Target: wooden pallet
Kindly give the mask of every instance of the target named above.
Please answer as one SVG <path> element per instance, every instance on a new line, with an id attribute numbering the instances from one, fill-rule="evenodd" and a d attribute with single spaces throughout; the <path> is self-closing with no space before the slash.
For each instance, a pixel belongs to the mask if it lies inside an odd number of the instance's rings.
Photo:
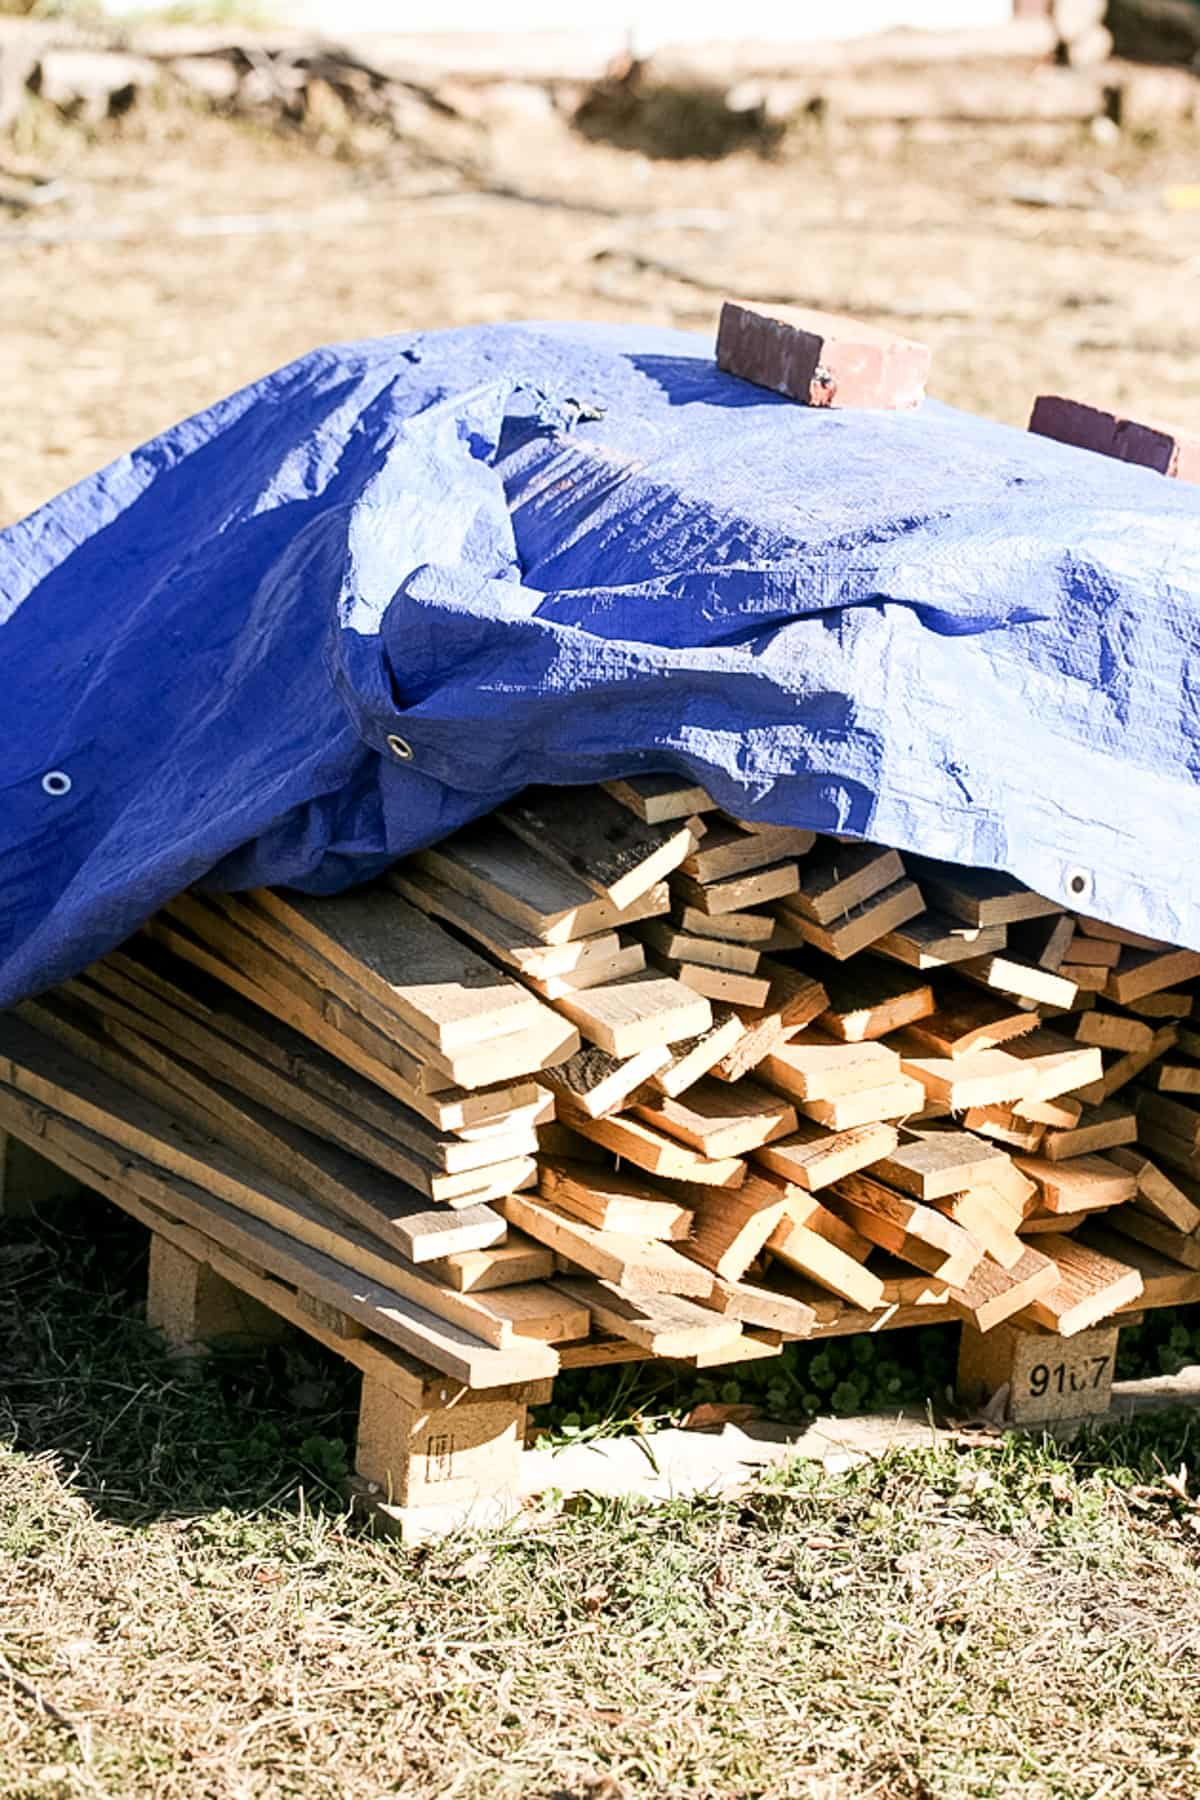
<path id="1" fill-rule="evenodd" d="M 215 1342 L 265 1343 L 296 1327 L 355 1366 L 362 1376 L 352 1497 L 357 1507 L 400 1535 L 427 1528 L 431 1512 L 516 1504 L 529 1407 L 548 1403 L 554 1387 L 550 1377 L 477 1391 L 426 1366 L 330 1304 L 316 1300 L 149 1203 L 123 1180 L 74 1161 L 64 1149 L 0 1133 L 0 1213 L 22 1217 L 30 1201 L 98 1191 L 151 1231 L 146 1318 L 179 1354 L 196 1354 Z M 1147 1307 L 1200 1300 L 1200 1272 L 1190 1272 L 1184 1285 L 1165 1261 L 1146 1250 L 1146 1295 L 1117 1318 L 1067 1339 L 1033 1325 L 1004 1325 L 984 1335 L 963 1323 L 959 1367 L 959 1390 L 967 1405 L 983 1403 L 1007 1388 L 1007 1401 L 992 1414 L 1013 1425 L 1051 1424 L 1099 1415 L 1109 1407 L 1120 1325 L 1140 1321 Z M 814 1339 L 949 1322 L 944 1307 L 896 1304 L 873 1314 L 845 1308 L 812 1331 Z M 649 1359 L 651 1353 L 615 1337 L 561 1347 L 562 1368 L 596 1367 Z M 681 1360 L 694 1367 L 731 1363 L 779 1352 L 770 1334 L 747 1332 L 721 1354 Z"/>

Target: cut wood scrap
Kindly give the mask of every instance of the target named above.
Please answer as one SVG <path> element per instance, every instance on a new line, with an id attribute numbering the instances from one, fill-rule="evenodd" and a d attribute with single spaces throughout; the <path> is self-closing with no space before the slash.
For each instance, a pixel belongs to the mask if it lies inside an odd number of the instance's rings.
<path id="1" fill-rule="evenodd" d="M 1004 1051 L 1035 1072 L 1034 1084 L 1018 1098 L 1017 1104 L 1055 1100 L 1061 1095 L 1074 1093 L 1078 1097 L 1084 1085 L 1094 1079 L 1098 1063 L 1103 1068 L 1102 1054 L 1093 1047 L 1079 1046 L 1055 1031 L 1042 1027 L 1025 1037 L 1012 1041 Z"/>
<path id="2" fill-rule="evenodd" d="M 494 819 L 536 852 L 585 883 L 590 890 L 617 908 L 628 908 L 682 863 L 692 850 L 696 841 L 684 821 L 650 825 L 602 790 L 589 789 L 584 796 L 569 788 L 531 788 L 495 812 Z"/>
<path id="3" fill-rule="evenodd" d="M 626 1058 L 655 1045 L 675 1043 L 709 1029 L 713 1018 L 708 1000 L 670 977 L 648 972 L 557 1000 L 556 1009 L 573 1022 L 587 1039 L 616 1057 Z"/>
<path id="4" fill-rule="evenodd" d="M 430 1275 L 449 1286 L 464 1292 L 479 1292 L 544 1280 L 555 1271 L 554 1252 L 514 1231 L 508 1231 L 506 1239 L 487 1248 L 455 1250 L 422 1265 Z"/>
<path id="5" fill-rule="evenodd" d="M 655 1357 L 685 1357 L 719 1349 L 736 1341 L 743 1331 L 739 1320 L 675 1295 L 630 1294 L 609 1281 L 565 1276 L 556 1277 L 554 1285 L 560 1294 L 589 1313 L 599 1327 L 650 1351 Z"/>
<path id="6" fill-rule="evenodd" d="M 1119 1092 L 1171 1049 L 1176 1041 L 1178 1028 L 1172 1023 L 1159 1028 L 1149 1048 L 1136 1053 L 1127 1053 L 1115 1058 L 1111 1056 L 1105 1061 L 1099 1078 L 1085 1084 L 1077 1084 L 1077 1096 L 1087 1104 L 1099 1104 Z"/>
<path id="7" fill-rule="evenodd" d="M 765 959 L 759 969 L 770 977 L 771 986 L 766 1005 L 760 1008 L 735 1008 L 744 1028 L 738 1042 L 713 1068 L 714 1075 L 723 1080 L 734 1081 L 755 1068 L 779 1046 L 814 1020 L 827 1007 L 828 999 L 824 986 L 797 970 Z"/>
<path id="8" fill-rule="evenodd" d="M 711 1291 L 712 1277 L 701 1265 L 666 1243 L 602 1230 L 574 1216 L 552 1202 L 526 1194 L 514 1194 L 497 1203 L 510 1225 L 581 1267 L 631 1293 L 669 1293 L 703 1297 Z"/>
<path id="9" fill-rule="evenodd" d="M 354 1005 L 361 989 L 447 1052 L 522 1030 L 538 1020 L 538 1003 L 522 986 L 452 937 L 423 912 L 386 887 L 373 885 L 322 898 L 267 888 L 255 890 L 239 913 L 251 931 L 256 908 L 314 951 L 341 977 L 334 989 Z"/>
<path id="10" fill-rule="evenodd" d="M 1155 1035 L 1153 1027 L 1149 1023 L 1097 1007 L 1080 1014 L 1074 1025 L 1073 1034 L 1077 1042 L 1124 1053 L 1139 1053 L 1150 1049 Z"/>
<path id="11" fill-rule="evenodd" d="M 570 995 L 617 982 L 641 972 L 646 966 L 645 949 L 640 942 L 622 943 L 615 954 L 603 962 L 585 962 L 573 971 L 543 978 L 526 975 L 521 978 L 541 999 L 551 1003 Z"/>
<path id="12" fill-rule="evenodd" d="M 630 907 L 621 908 L 595 894 L 583 881 L 559 868 L 491 820 L 484 820 L 407 860 L 406 864 L 431 875 L 523 927 L 546 944 L 560 944 L 593 935 L 619 924 L 668 911 L 669 893 L 665 883 L 656 883 Z"/>
<path id="13" fill-rule="evenodd" d="M 1084 1108 L 1077 1123 L 1069 1128 L 1047 1130 L 1040 1154 L 1052 1161 L 1061 1161 L 1085 1154 L 1111 1150 L 1116 1147 L 1134 1143 L 1137 1138 L 1137 1121 L 1133 1108 L 1116 1102 L 1110 1101 Z"/>
<path id="14" fill-rule="evenodd" d="M 441 880 L 409 861 L 396 865 L 385 878 L 389 886 L 421 910 L 448 923 L 487 950 L 496 960 L 522 974 L 544 980 L 603 963 L 618 954 L 622 944 L 614 929 L 562 943 L 546 944 L 528 927 L 489 909 L 483 902 Z"/>
<path id="15" fill-rule="evenodd" d="M 745 1028 L 737 1014 L 730 1008 L 718 1005 L 713 1008 L 713 1021 L 709 1030 L 671 1046 L 672 1059 L 651 1075 L 649 1083 L 651 1088 L 663 1094 L 677 1096 L 685 1092 L 732 1052 L 743 1036 Z"/>
<path id="16" fill-rule="evenodd" d="M 1139 1092 L 1137 1100 L 1137 1114 L 1140 1124 L 1160 1129 L 1183 1141 L 1192 1150 L 1200 1148 L 1200 1109 L 1177 1097 L 1163 1094 L 1147 1088 Z"/>
<path id="17" fill-rule="evenodd" d="M 1200 1032 L 1180 1023 L 1177 1027 L 1177 1040 L 1181 1053 L 1194 1058 L 1200 1057 Z"/>
<path id="18" fill-rule="evenodd" d="M 1078 984 L 1062 971 L 1056 972 L 1019 961 L 1009 955 L 992 954 L 966 960 L 959 965 L 958 972 L 967 979 L 991 990 L 1011 996 L 1032 1006 L 1051 1006 L 1066 1010 L 1074 1007 L 1078 998 Z"/>
<path id="19" fill-rule="evenodd" d="M 1200 1237 L 1194 1233 L 1182 1232 L 1135 1206 L 1119 1206 L 1103 1214 L 1105 1226 L 1125 1237 L 1141 1243 L 1189 1269 L 1200 1270 Z"/>
<path id="20" fill-rule="evenodd" d="M 1071 1213 L 1104 1209 L 1132 1200 L 1136 1192 L 1136 1179 L 1128 1171 L 1098 1155 L 1083 1155 L 1064 1162 L 1054 1162 L 1042 1157 L 1015 1156 L 1016 1167 L 1037 1187 L 1041 1209 L 1048 1212 Z"/>
<path id="21" fill-rule="evenodd" d="M 1110 973 L 1105 990 L 1106 996 L 1121 1005 L 1193 979 L 1200 974 L 1200 954 L 1187 950 L 1130 950 L 1124 952 L 1119 963 Z"/>
<path id="22" fill-rule="evenodd" d="M 664 1095 L 632 1108 L 637 1117 L 712 1159 L 742 1155 L 793 1131 L 797 1121 L 793 1106 L 747 1077 L 732 1085 L 705 1077 L 676 1098 Z"/>
<path id="23" fill-rule="evenodd" d="M 785 900 L 778 903 L 777 916 L 785 923 L 794 927 L 809 944 L 840 961 L 874 944 L 924 911 L 924 903 L 919 888 L 910 880 L 900 880 L 860 905 L 848 909 L 830 924 L 822 924 L 807 917 Z"/>
<path id="24" fill-rule="evenodd" d="M 860 1173 L 845 1178 L 833 1186 L 838 1212 L 860 1235 L 952 1285 L 962 1285 L 984 1252 L 963 1228 L 928 1205 L 905 1195 L 866 1174 Z"/>
<path id="25" fill-rule="evenodd" d="M 824 838 L 806 859 L 800 871 L 800 887 L 787 906 L 818 924 L 829 926 L 906 879 L 904 864 L 896 851 L 861 843 L 846 843 Z"/>
<path id="26" fill-rule="evenodd" d="M 1136 1147 L 1115 1149 L 1109 1153 L 1109 1160 L 1133 1175 L 1137 1185 L 1137 1192 L 1132 1203 L 1136 1208 L 1153 1216 L 1183 1234 L 1190 1234 L 1200 1229 L 1200 1195 L 1189 1181 L 1171 1179 Z"/>
<path id="27" fill-rule="evenodd" d="M 762 947 L 772 938 L 777 924 L 770 913 L 736 912 L 709 914 L 694 906 L 681 903 L 673 912 L 672 919 L 679 929 L 691 935 Z"/>
<path id="28" fill-rule="evenodd" d="M 1113 942 L 1126 947 L 1150 951 L 1165 951 L 1171 947 L 1161 941 L 1116 925 L 1077 914 L 1076 923 L 1079 932 L 1090 937 Z"/>
<path id="29" fill-rule="evenodd" d="M 549 1344 L 564 1343 L 586 1338 L 591 1328 L 591 1314 L 587 1305 L 577 1296 L 564 1293 L 554 1281 L 539 1281 L 483 1291 L 474 1290 L 467 1294 L 478 1316 L 506 1333 L 504 1341 L 532 1340 Z"/>
<path id="30" fill-rule="evenodd" d="M 590 1117 L 603 1117 L 620 1110 L 643 1084 L 671 1064 L 672 1051 L 666 1044 L 651 1046 L 630 1057 L 620 1059 L 594 1045 L 583 1047 L 565 1062 L 543 1072 L 542 1079 L 553 1094 Z"/>
<path id="31" fill-rule="evenodd" d="M 885 935 L 872 947 L 875 952 L 919 971 L 930 971 L 1001 951 L 1006 944 L 1006 927 L 1002 925 L 983 927 L 969 926 L 932 910 Z"/>
<path id="32" fill-rule="evenodd" d="M 1121 1313 L 1139 1312 L 1142 1306 L 1160 1308 L 1193 1304 L 1200 1299 L 1200 1271 L 1186 1266 L 1146 1245 L 1109 1230 L 1109 1214 L 1088 1224 L 1081 1240 L 1088 1248 L 1136 1271 L 1142 1282 L 1141 1294 L 1124 1303 Z"/>
<path id="33" fill-rule="evenodd" d="M 754 1007 L 764 1006 L 768 1000 L 771 984 L 768 975 L 751 976 L 709 966 L 660 958 L 659 963 L 682 984 L 694 992 L 721 1004 Z"/>
<path id="34" fill-rule="evenodd" d="M 755 871 L 786 859 L 803 857 L 811 850 L 815 840 L 815 833 L 806 830 L 773 825 L 752 832 L 744 830 L 726 820 L 719 820 L 710 826 L 701 843 L 678 864 L 683 873 L 704 884 Z"/>
<path id="35" fill-rule="evenodd" d="M 877 1040 L 934 1012 L 936 1002 L 931 984 L 905 972 L 900 965 L 867 953 L 844 964 L 824 957 L 809 965 L 811 973 L 822 982 L 829 996 L 829 1006 L 817 1021 L 831 1036 L 853 1043 Z"/>
<path id="36" fill-rule="evenodd" d="M 840 1132 L 857 1126 L 883 1121 L 902 1120 L 921 1110 L 925 1099 L 925 1091 L 919 1082 L 904 1074 L 883 1085 L 825 1100 L 796 1101 L 798 1112 L 829 1129 Z"/>
<path id="37" fill-rule="evenodd" d="M 1141 1295 L 1144 1286 L 1137 1269 L 1103 1254 L 1070 1236 L 1047 1234 L 1039 1238 L 1038 1251 L 1052 1260 L 1058 1271 L 1058 1283 L 1051 1292 L 1033 1301 L 1018 1317 L 1067 1338 L 1104 1319 Z"/>
<path id="38" fill-rule="evenodd" d="M 787 1195 L 782 1189 L 754 1175 L 737 1192 L 716 1192 L 698 1198 L 691 1237 L 682 1248 L 699 1263 L 724 1280 L 738 1280 L 745 1274 L 784 1219 L 787 1209 Z"/>
<path id="39" fill-rule="evenodd" d="M 1091 966 L 1109 968 L 1115 967 L 1120 960 L 1121 946 L 1115 942 L 1092 937 L 1080 932 L 1074 935 L 1064 961 L 1074 966 Z"/>
<path id="40" fill-rule="evenodd" d="M 655 1188 L 628 1175 L 587 1163 L 542 1159 L 539 1169 L 539 1193 L 570 1214 L 604 1230 L 665 1241 L 686 1239 L 692 1227 L 692 1212 Z"/>
<path id="41" fill-rule="evenodd" d="M 680 776 L 661 774 L 632 776 L 600 784 L 604 791 L 648 824 L 662 824 L 717 810 L 717 805 L 702 786 Z"/>
<path id="42" fill-rule="evenodd" d="M 981 1260 L 966 1283 L 950 1292 L 950 1304 L 957 1313 L 985 1333 L 1039 1300 L 1047 1299 L 1057 1287 L 1059 1276 L 1058 1265 L 1036 1249 L 1023 1245 L 1021 1258 L 1009 1268 L 1002 1268 L 990 1259 Z"/>
<path id="43" fill-rule="evenodd" d="M 997 1162 L 989 1166 L 986 1176 L 986 1185 L 996 1190 L 1017 1217 L 1025 1216 L 1031 1204 L 1037 1204 L 1037 1185 L 1017 1168 L 1010 1156 L 1003 1162 Z"/>
<path id="44" fill-rule="evenodd" d="M 1016 1225 L 1020 1223 L 1019 1215 L 1015 1218 L 996 1191 L 982 1185 L 960 1194 L 939 1199 L 931 1203 L 935 1209 L 967 1231 L 986 1256 L 1005 1269 L 1014 1268 L 1020 1261 L 1025 1248 L 1017 1234 Z"/>
<path id="45" fill-rule="evenodd" d="M 793 1340 L 807 1338 L 817 1323 L 816 1309 L 796 1297 L 748 1280 L 730 1281 L 714 1277 L 713 1293 L 702 1304 L 744 1325 L 779 1332 L 783 1338 Z"/>
<path id="46" fill-rule="evenodd" d="M 1076 988 L 1076 994 L 1092 993 L 1099 995 L 1105 991 L 1109 971 L 1105 966 L 1086 964 L 1075 964 L 1064 961 L 1059 972 L 1062 979 L 1071 983 Z"/>
<path id="47" fill-rule="evenodd" d="M 883 1302 L 884 1286 L 880 1278 L 817 1231 L 785 1215 L 770 1242 L 771 1255 L 825 1289 L 856 1306 L 868 1311 L 878 1308 Z"/>
<path id="48" fill-rule="evenodd" d="M 892 1187 L 927 1202 L 966 1190 L 979 1182 L 987 1182 L 995 1170 L 1007 1168 L 1009 1160 L 1005 1153 L 965 1131 L 905 1130 L 897 1147 L 874 1162 L 871 1173 Z"/>
<path id="49" fill-rule="evenodd" d="M 787 1218 L 813 1232 L 860 1264 L 865 1265 L 873 1256 L 875 1248 L 873 1242 L 857 1231 L 838 1213 L 825 1204 L 822 1198 L 797 1190 L 777 1177 L 768 1175 L 768 1179 L 782 1187 L 787 1197 Z"/>
<path id="50" fill-rule="evenodd" d="M 1153 1020 L 1170 1019 L 1184 1020 L 1190 1018 L 1194 1010 L 1193 995 L 1167 990 L 1162 990 L 1125 1003 L 1127 1009 L 1140 1017 Z M 1183 1043 L 1181 1034 L 1181 1046 L 1191 1055 L 1200 1054 L 1194 1047 L 1190 1049 Z"/>
<path id="51" fill-rule="evenodd" d="M 1193 1180 L 1200 1180 L 1200 1150 L 1184 1139 L 1139 1116 L 1139 1147 L 1145 1148 L 1159 1160 L 1168 1163 L 1174 1171 L 1181 1171 Z"/>
<path id="52" fill-rule="evenodd" d="M 679 904 L 689 906 L 711 916 L 742 911 L 779 899 L 796 891 L 799 885 L 799 869 L 796 860 L 788 860 L 759 870 L 704 884 L 679 871 L 670 877 L 670 889 Z"/>
<path id="53" fill-rule="evenodd" d="M 990 870 L 969 868 L 919 857 L 910 859 L 910 868 L 923 890 L 938 907 L 956 919 L 973 926 L 1004 925 L 1061 913 L 1064 909 L 1058 903 L 1037 895 L 1007 875 Z"/>
<path id="54" fill-rule="evenodd" d="M 827 1130 L 802 1117 L 797 1123 L 793 1134 L 752 1151 L 753 1162 L 774 1172 L 804 1190 L 811 1192 L 827 1186 L 841 1177 L 878 1163 L 896 1150 L 899 1140 L 895 1126 L 879 1121 L 841 1131 Z"/>
<path id="55" fill-rule="evenodd" d="M 875 1042 L 848 1042 L 835 1038 L 815 1027 L 810 1027 L 765 1059 L 761 1066 L 761 1077 L 780 1092 L 802 1101 L 827 1100 L 884 1086 L 900 1074 L 900 1058 L 894 1049 Z"/>
<path id="56" fill-rule="evenodd" d="M 874 1269 L 883 1283 L 883 1306 L 891 1308 L 948 1307 L 950 1289 L 946 1283 L 912 1268 L 885 1252 L 874 1249 Z"/>
<path id="57" fill-rule="evenodd" d="M 1153 1070 L 1150 1079 L 1153 1086 L 1163 1092 L 1190 1095 L 1200 1095 L 1200 1062 L 1189 1063 L 1163 1061 Z"/>
<path id="58" fill-rule="evenodd" d="M 592 1119 L 564 1107 L 564 1120 L 574 1131 L 647 1172 L 668 1179 L 724 1188 L 739 1187 L 746 1178 L 746 1163 L 739 1157 L 706 1158 L 688 1146 L 639 1119 L 626 1116 Z"/>
<path id="59" fill-rule="evenodd" d="M 1009 941 L 1013 954 L 1022 961 L 1052 972 L 1059 970 L 1076 936 L 1075 920 L 1068 914 L 1060 914 L 1018 924 L 1009 931 Z"/>
<path id="60" fill-rule="evenodd" d="M 1015 1104 L 1013 1111 L 1017 1117 L 1043 1126 L 1064 1129 L 1074 1126 L 1082 1115 L 1083 1102 L 1070 1093 L 1060 1095 L 1052 1099 L 1025 1099 Z"/>
<path id="61" fill-rule="evenodd" d="M 990 1106 L 969 1108 L 962 1117 L 966 1129 L 1007 1148 L 1036 1153 L 1040 1148 L 1047 1129 L 1046 1125 L 1026 1119 L 1010 1105 L 996 1104 Z"/>
<path id="62" fill-rule="evenodd" d="M 1102 1063 L 1099 1049 L 1082 1047 L 1042 1028 L 1001 1047 L 978 1051 L 954 1058 L 932 1056 L 905 1031 L 894 1039 L 905 1074 L 920 1082 L 931 1097 L 945 1102 L 957 1110 L 994 1104 L 1013 1103 L 1026 1099 L 1051 1098 L 1094 1078 Z"/>
<path id="63" fill-rule="evenodd" d="M 924 1045 L 933 1054 L 959 1058 L 973 1051 L 992 1048 L 1031 1031 L 1038 1023 L 1037 1014 L 1004 1003 L 989 993 L 972 987 L 969 983 L 949 977 L 939 984 L 936 1009 L 908 1026 L 909 1039 Z"/>
<path id="64" fill-rule="evenodd" d="M 636 935 L 657 954 L 673 962 L 689 962 L 753 976 L 758 967 L 762 951 L 750 945 L 731 942 L 715 937 L 686 933 L 670 921 L 644 921 L 634 928 Z"/>

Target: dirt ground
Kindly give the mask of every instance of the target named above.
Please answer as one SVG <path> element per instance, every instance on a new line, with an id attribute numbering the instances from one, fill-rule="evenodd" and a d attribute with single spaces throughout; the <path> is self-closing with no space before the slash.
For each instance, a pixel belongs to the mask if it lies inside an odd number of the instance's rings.
<path id="1" fill-rule="evenodd" d="M 174 421 L 321 342 L 483 320 L 559 317 L 653 320 L 711 333 L 721 293 L 737 290 L 849 310 L 928 340 L 936 350 L 931 389 L 945 400 L 1022 424 L 1037 391 L 1071 391 L 1102 404 L 1181 421 L 1200 419 L 1200 211 L 1169 210 L 1166 189 L 1193 179 L 1200 157 L 1197 141 L 1101 142 L 1083 129 L 1054 150 L 1013 132 L 922 143 L 863 133 L 839 143 L 801 136 L 770 162 L 746 153 L 715 163 L 654 161 L 636 152 L 587 143 L 528 102 L 469 145 L 483 182 L 399 147 L 358 161 L 184 110 L 140 111 L 91 139 L 66 131 L 23 161 L 65 178 L 63 202 L 28 214 L 0 213 L 0 379 L 6 428 L 0 436 L 0 526 Z"/>

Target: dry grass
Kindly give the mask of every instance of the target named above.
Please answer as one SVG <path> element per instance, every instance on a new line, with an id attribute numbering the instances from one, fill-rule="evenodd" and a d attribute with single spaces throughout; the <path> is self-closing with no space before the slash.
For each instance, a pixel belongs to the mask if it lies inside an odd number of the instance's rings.
<path id="1" fill-rule="evenodd" d="M 334 1486 L 353 1395 L 337 1364 L 298 1348 L 194 1368 L 170 1360 L 136 1320 L 143 1235 L 102 1210 L 58 1227 L 8 1225 L 0 1239 L 0 1363 L 8 1413 L 1 1428 L 0 1540 L 0 1795 L 6 1800 L 244 1800 L 293 1795 L 309 1800 L 603 1800 L 706 1796 L 876 1797 L 1191 1800 L 1199 1784 L 1193 1725 L 1200 1673 L 1196 1508 L 1161 1485 L 1160 1472 L 1196 1455 L 1189 1419 L 1161 1419 L 1070 1450 L 1018 1442 L 901 1458 L 835 1478 L 801 1467 L 728 1503 L 696 1502 L 655 1509 L 596 1503 L 532 1512 L 509 1531 L 408 1551 L 363 1537 L 343 1517 Z"/>

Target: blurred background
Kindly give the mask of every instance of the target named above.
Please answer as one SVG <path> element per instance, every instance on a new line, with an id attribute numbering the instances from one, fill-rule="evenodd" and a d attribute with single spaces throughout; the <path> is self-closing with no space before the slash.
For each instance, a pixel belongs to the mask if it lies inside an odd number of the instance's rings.
<path id="1" fill-rule="evenodd" d="M 1200 427 L 1200 0 L 815 0 L 620 4 L 463 0 L 304 0 L 147 6 L 133 0 L 0 0 L 0 527 L 176 420 L 320 342 L 486 320 L 569 317 L 656 321 L 711 335 L 725 293 L 850 312 L 933 345 L 932 393 L 958 405 L 1023 425 L 1036 392 L 1061 392 L 1136 416 Z"/>

